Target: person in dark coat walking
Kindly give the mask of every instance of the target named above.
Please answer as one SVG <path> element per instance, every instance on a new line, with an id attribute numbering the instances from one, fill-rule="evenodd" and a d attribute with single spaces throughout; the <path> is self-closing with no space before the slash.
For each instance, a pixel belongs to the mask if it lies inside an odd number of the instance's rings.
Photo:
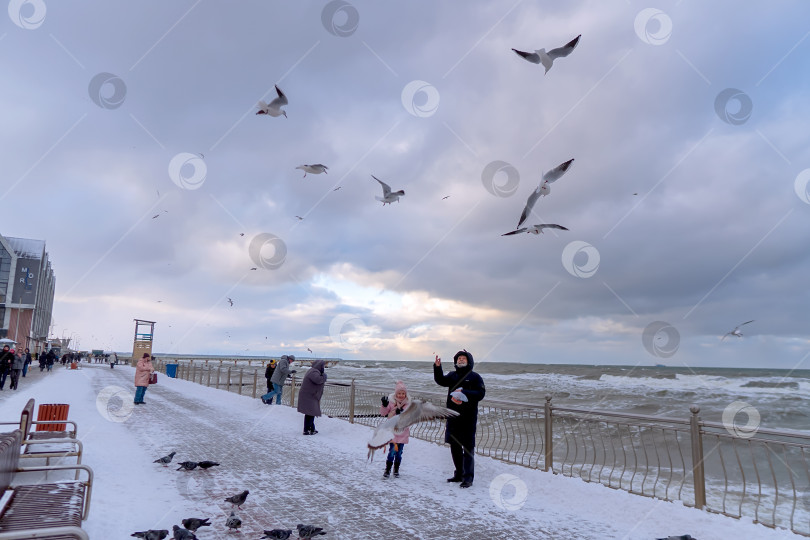
<path id="1" fill-rule="evenodd" d="M 297 411 L 304 414 L 304 435 L 313 435 L 319 432 L 315 430 L 314 417 L 321 416 L 320 402 L 327 377 L 324 371 L 325 364 L 325 360 L 317 360 L 304 376 L 299 393 Z"/>
<path id="2" fill-rule="evenodd" d="M 448 387 L 446 406 L 460 415 L 447 420 L 445 442 L 449 443 L 455 470 L 453 476 L 447 479 L 448 482 L 460 482 L 460 487 L 467 488 L 473 484 L 474 476 L 474 452 L 478 410 L 478 404 L 485 396 L 485 387 L 482 377 L 473 371 L 474 361 L 471 353 L 463 350 L 456 353 L 454 357 L 455 371 L 443 374 L 440 357 L 436 356 L 434 363 L 434 381 L 441 386 Z"/>
<path id="3" fill-rule="evenodd" d="M 295 360 L 294 355 L 282 355 L 275 368 L 271 376 L 272 389 L 266 394 L 261 397 L 262 402 L 266 404 L 272 404 L 273 397 L 275 396 L 276 404 L 280 404 L 282 399 L 283 389 L 286 380 L 292 373 L 296 373 L 296 370 L 292 370 L 291 366 Z"/>
<path id="4" fill-rule="evenodd" d="M 8 345 L 5 345 L 0 353 L 0 390 L 3 390 L 5 383 L 7 377 L 11 370 L 11 367 L 14 359 L 14 355 L 12 354 Z"/>
<path id="5" fill-rule="evenodd" d="M 22 377 L 26 377 L 27 371 L 28 371 L 28 367 L 32 362 L 32 356 L 31 356 L 29 348 L 25 348 L 23 357 L 24 361 L 23 369 L 22 370 Z"/>

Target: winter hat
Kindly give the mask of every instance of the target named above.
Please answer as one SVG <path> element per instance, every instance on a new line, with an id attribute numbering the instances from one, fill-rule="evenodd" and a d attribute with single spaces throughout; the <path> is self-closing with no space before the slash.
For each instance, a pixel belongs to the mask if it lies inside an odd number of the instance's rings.
<path id="1" fill-rule="evenodd" d="M 10 349 L 10 352 L 13 354 L 16 352 L 15 349 Z"/>
<path id="2" fill-rule="evenodd" d="M 276 359 L 271 359 L 269 363 L 271 366 L 275 366 L 277 363 Z"/>
<path id="3" fill-rule="evenodd" d="M 144 352 L 142 358 L 145 358 L 150 357 L 150 354 L 146 352 Z"/>
<path id="4" fill-rule="evenodd" d="M 295 360 L 295 356 L 293 355 L 288 355 L 287 357 L 289 362 L 294 362 Z"/>
<path id="5" fill-rule="evenodd" d="M 395 389 L 395 393 L 401 390 L 405 392 L 407 396 L 407 389 L 403 381 L 400 380 L 396 382 Z"/>

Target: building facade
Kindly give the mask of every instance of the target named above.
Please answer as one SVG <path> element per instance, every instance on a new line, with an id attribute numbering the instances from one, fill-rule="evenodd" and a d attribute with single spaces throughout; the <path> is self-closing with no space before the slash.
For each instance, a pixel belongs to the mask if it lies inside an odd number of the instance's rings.
<path id="1" fill-rule="evenodd" d="M 51 322 L 55 288 L 55 277 L 45 246 L 45 241 L 39 240 L 0 236 L 0 337 L 15 340 L 18 347 L 28 347 L 32 353 L 40 352 L 47 339 Z"/>

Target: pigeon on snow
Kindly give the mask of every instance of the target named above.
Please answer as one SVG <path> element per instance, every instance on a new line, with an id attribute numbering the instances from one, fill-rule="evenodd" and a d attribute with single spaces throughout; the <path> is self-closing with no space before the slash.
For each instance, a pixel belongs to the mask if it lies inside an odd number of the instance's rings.
<path id="1" fill-rule="evenodd" d="M 545 68 L 546 74 L 551 68 L 555 59 L 568 56 L 576 47 L 581 36 L 581 34 L 563 46 L 546 52 L 544 48 L 537 50 L 532 53 L 522 51 L 512 48 L 514 52 L 528 61 L 535 64 L 542 64 Z"/>
<path id="2" fill-rule="evenodd" d="M 257 115 L 264 114 L 274 117 L 282 116 L 287 117 L 286 111 L 282 110 L 281 107 L 287 105 L 288 101 L 286 95 L 281 91 L 277 85 L 274 86 L 278 96 L 268 104 L 263 101 L 264 100 L 258 102 L 257 106 L 259 110 L 256 113 Z"/>
<path id="3" fill-rule="evenodd" d="M 744 335 L 739 330 L 741 326 L 754 322 L 754 320 L 750 320 L 735 327 L 732 331 L 725 334 L 721 339 L 721 341 L 725 339 L 725 337 L 731 335 L 737 337 L 741 337 Z"/>
<path id="4" fill-rule="evenodd" d="M 327 533 L 323 531 L 323 528 L 312 525 L 297 524 L 298 535 L 300 539 L 310 539 L 315 536 L 322 535 L 326 535 Z"/>
<path id="5" fill-rule="evenodd" d="M 305 171 L 304 178 L 306 177 L 307 173 L 312 174 L 319 174 L 323 173 L 328 174 L 327 171 L 328 167 L 322 164 L 310 164 L 312 165 L 304 164 L 306 165 L 301 165 L 295 168 Z"/>
<path id="6" fill-rule="evenodd" d="M 249 490 L 245 490 L 241 493 L 225 499 L 225 502 L 229 502 L 233 505 L 235 505 L 241 509 L 241 504 L 244 504 L 249 493 Z"/>
<path id="7" fill-rule="evenodd" d="M 554 182 L 564 175 L 570 167 L 574 159 L 570 159 L 551 170 L 543 174 L 541 184 L 529 196 L 517 226 L 520 227 L 523 223 L 527 219 L 538 199 L 541 195 L 546 196 L 550 191 L 549 184 Z"/>
<path id="8" fill-rule="evenodd" d="M 385 420 L 377 426 L 371 438 L 367 443 L 368 449 L 368 458 L 373 461 L 374 452 L 378 449 L 383 447 L 387 444 L 394 438 L 395 434 L 401 433 L 404 429 L 419 422 L 430 420 L 437 418 L 444 418 L 458 416 L 459 413 L 447 408 L 418 400 L 413 400 L 409 406 L 400 414 L 392 417 Z"/>
<path id="9" fill-rule="evenodd" d="M 271 530 L 263 530 L 264 535 L 261 540 L 267 539 L 278 540 L 287 540 L 292 534 L 292 530 L 275 529 Z"/>
<path id="10" fill-rule="evenodd" d="M 373 175 L 371 175 L 375 180 L 381 184 L 383 191 L 383 198 L 375 197 L 376 200 L 383 202 L 383 205 L 391 203 L 395 201 L 399 202 L 399 198 L 405 195 L 404 190 L 400 190 L 393 193 L 389 185 L 383 182 L 378 179 Z"/>
<path id="11" fill-rule="evenodd" d="M 180 467 L 175 470 L 186 470 L 190 471 L 195 469 L 198 465 L 198 463 L 193 461 L 186 461 L 179 463 Z"/>
<path id="12" fill-rule="evenodd" d="M 145 540 L 162 540 L 167 537 L 169 533 L 168 530 L 154 530 L 150 529 L 150 530 L 138 532 L 131 534 L 132 537 L 141 538 Z"/>
<path id="13" fill-rule="evenodd" d="M 206 526 L 211 526 L 210 518 L 188 518 L 181 521 L 184 527 L 190 531 L 195 532 L 201 527 Z"/>
<path id="14" fill-rule="evenodd" d="M 550 228 L 562 230 L 570 230 L 565 227 L 555 224 L 539 224 L 529 227 L 525 227 L 500 235 L 503 236 L 513 235 L 521 233 L 528 233 L 538 235 L 543 233 L 542 229 L 546 228 Z"/>
<path id="15" fill-rule="evenodd" d="M 175 453 L 174 451 L 169 454 L 154 461 L 153 463 L 160 463 L 166 466 L 171 462 L 176 452 Z"/>
<path id="16" fill-rule="evenodd" d="M 240 518 L 236 516 L 233 510 L 230 515 L 226 521 L 226 525 L 229 529 L 229 532 L 235 528 L 239 533 L 238 529 L 242 526 L 242 522 Z"/>
<path id="17" fill-rule="evenodd" d="M 180 528 L 178 525 L 173 525 L 173 534 L 174 540 L 198 540 L 194 533 L 184 528 Z"/>
<path id="18" fill-rule="evenodd" d="M 202 469 L 206 470 L 210 468 L 215 466 L 219 466 L 220 464 L 216 462 L 206 460 L 198 463 L 198 466 Z"/>

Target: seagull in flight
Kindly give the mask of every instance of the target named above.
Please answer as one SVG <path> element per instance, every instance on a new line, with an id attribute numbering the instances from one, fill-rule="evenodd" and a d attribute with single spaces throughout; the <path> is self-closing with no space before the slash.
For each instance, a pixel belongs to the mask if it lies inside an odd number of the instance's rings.
<path id="1" fill-rule="evenodd" d="M 367 445 L 368 449 L 368 459 L 373 460 L 373 455 L 376 450 L 385 446 L 393 439 L 395 434 L 399 434 L 406 428 L 417 423 L 438 418 L 446 418 L 458 416 L 459 413 L 448 408 L 417 400 L 413 400 L 401 414 L 388 418 L 378 425 Z"/>
<path id="2" fill-rule="evenodd" d="M 564 175 L 570 167 L 574 159 L 570 159 L 547 172 L 543 174 L 541 184 L 529 196 L 517 226 L 520 227 L 528 217 L 538 199 L 541 195 L 546 196 L 550 191 L 549 184 L 554 182 Z"/>
<path id="3" fill-rule="evenodd" d="M 307 350 L 309 353 L 313 353 L 314 354 L 312 350 L 308 347 L 307 346 Z"/>
<path id="4" fill-rule="evenodd" d="M 442 197 L 442 200 L 448 199 L 450 197 L 449 195 L 447 196 Z"/>
<path id="5" fill-rule="evenodd" d="M 229 297 L 228 296 L 227 300 L 231 307 L 235 304 L 234 303 L 233 300 Z"/>
<path id="6" fill-rule="evenodd" d="M 512 50 L 517 54 L 529 62 L 536 64 L 543 64 L 546 74 L 551 68 L 555 59 L 568 56 L 575 48 L 580 40 L 581 34 L 560 48 L 553 49 L 547 52 L 544 48 L 534 51 L 533 53 L 521 51 L 513 48 Z"/>
<path id="7" fill-rule="evenodd" d="M 725 334 L 724 335 L 721 339 L 721 341 L 725 339 L 725 337 L 731 335 L 739 338 L 743 336 L 743 333 L 739 331 L 740 327 L 750 323 L 755 321 L 754 320 L 750 320 L 750 321 L 745 322 L 735 327 L 732 331 Z"/>
<path id="8" fill-rule="evenodd" d="M 333 191 L 337 191 L 341 189 L 343 187 L 341 186 L 337 186 L 337 187 L 333 189 Z"/>
<path id="9" fill-rule="evenodd" d="M 569 229 L 560 225 L 554 224 L 539 224 L 529 227 L 525 227 L 500 235 L 505 236 L 518 234 L 523 233 L 534 234 L 536 235 L 543 234 L 543 229 L 548 228 L 552 229 L 556 229 L 568 231 Z"/>
<path id="10" fill-rule="evenodd" d="M 305 171 L 304 178 L 306 177 L 307 173 L 312 174 L 319 174 L 323 173 L 328 174 L 327 171 L 328 167 L 322 164 L 310 164 L 312 165 L 304 164 L 306 165 L 301 165 L 295 168 Z"/>
<path id="11" fill-rule="evenodd" d="M 277 85 L 274 86 L 278 96 L 268 104 L 261 100 L 257 103 L 258 110 L 255 114 L 265 114 L 273 117 L 277 117 L 282 115 L 287 119 L 287 113 L 280 107 L 287 105 L 288 101 L 286 96 Z"/>
<path id="12" fill-rule="evenodd" d="M 295 217 L 300 221 L 304 219 L 303 217 L 299 216 L 296 215 Z"/>
<path id="13" fill-rule="evenodd" d="M 383 191 L 383 198 L 375 197 L 376 200 L 383 202 L 383 205 L 391 203 L 395 201 L 399 202 L 399 198 L 405 195 L 404 190 L 400 190 L 393 193 L 389 185 L 381 181 L 373 175 L 371 175 L 377 182 L 381 184 Z"/>

